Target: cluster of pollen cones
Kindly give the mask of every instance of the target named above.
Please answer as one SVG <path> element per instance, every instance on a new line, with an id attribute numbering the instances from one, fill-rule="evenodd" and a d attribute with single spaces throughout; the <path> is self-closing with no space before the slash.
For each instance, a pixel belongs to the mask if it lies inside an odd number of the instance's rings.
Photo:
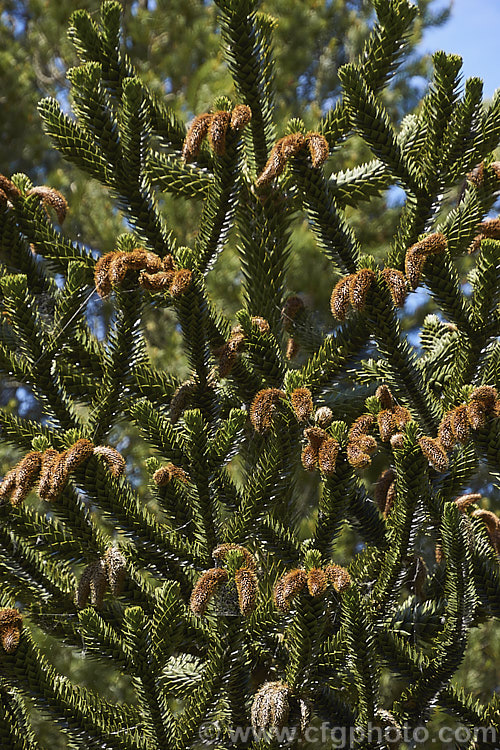
<path id="1" fill-rule="evenodd" d="M 0 499 L 9 499 L 13 506 L 20 505 L 38 481 L 38 494 L 41 499 L 52 501 L 57 498 L 63 489 L 71 473 L 92 455 L 101 456 L 106 462 L 111 473 L 117 477 L 123 474 L 125 467 L 125 460 L 118 451 L 110 446 L 95 446 L 90 440 L 81 439 L 61 453 L 53 449 L 48 449 L 43 452 L 33 451 L 27 454 L 13 469 L 8 472 L 0 486 Z"/>
<path id="2" fill-rule="evenodd" d="M 129 271 L 139 272 L 138 281 L 139 286 L 148 291 L 153 292 L 167 291 L 175 297 L 184 293 L 192 283 L 192 273 L 189 269 L 183 268 L 175 270 L 173 257 L 167 254 L 163 259 L 154 253 L 147 251 L 143 248 L 139 247 L 129 252 L 119 251 L 108 253 L 101 257 L 96 264 L 94 274 L 96 290 L 100 297 L 107 297 L 111 292 L 113 288 L 121 285 Z"/>
<path id="3" fill-rule="evenodd" d="M 215 154 L 221 156 L 225 155 L 227 134 L 229 130 L 238 132 L 250 122 L 252 115 L 250 107 L 246 105 L 238 105 L 231 111 L 224 111 L 220 110 L 213 113 L 204 113 L 195 117 L 188 130 L 183 144 L 182 155 L 186 163 L 198 157 L 204 138 L 208 136 L 209 142 Z"/>
<path id="4" fill-rule="evenodd" d="M 466 443 L 472 431 L 480 430 L 487 426 L 488 417 L 500 417 L 500 402 L 495 388 L 491 386 L 481 386 L 472 392 L 468 401 L 447 412 L 439 425 L 437 439 L 426 436 L 420 438 L 419 443 L 422 451 L 434 468 L 442 472 L 446 470 L 449 464 L 448 453 L 458 443 Z"/>
<path id="5" fill-rule="evenodd" d="M 126 562 L 121 552 L 115 547 L 109 547 L 103 556 L 90 564 L 85 568 L 80 578 L 75 597 L 75 603 L 77 607 L 84 608 L 89 600 L 92 606 L 98 608 L 102 606 L 106 590 L 109 588 L 114 596 L 118 595 L 122 589 L 126 575 Z"/>
<path id="6" fill-rule="evenodd" d="M 232 578 L 229 571 L 223 567 L 215 567 L 205 572 L 198 581 L 193 590 L 190 600 L 190 606 L 193 613 L 197 615 L 204 615 L 211 600 L 219 589 L 232 580 L 236 587 L 238 598 L 238 604 L 240 612 L 243 616 L 248 616 L 254 611 L 258 592 L 257 566 L 254 556 L 242 545 L 228 543 L 220 545 L 212 551 L 212 557 L 217 561 L 224 562 L 229 553 L 238 553 L 244 562 L 236 569 Z"/>

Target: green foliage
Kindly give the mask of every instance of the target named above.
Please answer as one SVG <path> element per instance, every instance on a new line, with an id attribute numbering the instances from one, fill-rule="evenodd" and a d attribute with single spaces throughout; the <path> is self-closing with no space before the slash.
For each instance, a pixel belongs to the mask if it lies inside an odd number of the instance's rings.
<path id="1" fill-rule="evenodd" d="M 493 627 L 500 613 L 498 486 L 500 446 L 498 226 L 484 223 L 500 188 L 500 169 L 492 154 L 500 138 L 499 96 L 486 107 L 478 78 L 460 84 L 460 58 L 436 52 L 432 83 L 419 108 L 409 116 L 392 106 L 390 82 L 404 64 L 418 10 L 404 0 L 373 0 L 374 26 L 323 91 L 339 101 L 324 113 L 305 100 L 286 124 L 280 112 L 280 25 L 253 0 L 222 0 L 202 11 L 192 3 L 193 18 L 217 19 L 226 67 L 213 74 L 221 84 L 210 113 L 186 129 L 186 91 L 175 84 L 180 62 L 172 57 L 172 89 L 180 95 L 173 110 L 126 50 L 120 4 L 106 0 L 98 17 L 82 9 L 73 13 L 69 35 L 82 62 L 69 70 L 71 115 L 51 96 L 38 105 L 48 135 L 61 155 L 110 195 L 126 223 L 97 258 L 49 213 L 63 197 L 38 190 L 23 173 L 1 179 L 0 208 L 1 305 L 0 368 L 10 388 L 21 384 L 37 405 L 29 418 L 9 404 L 0 410 L 3 441 L 27 457 L 0 485 L 0 677 L 0 739 L 6 748 L 44 747 L 43 722 L 57 725 L 66 748 L 185 750 L 202 746 L 207 724 L 218 730 L 218 748 L 230 746 L 235 727 L 270 730 L 268 738 L 249 735 L 238 747 L 277 747 L 274 731 L 327 721 L 332 729 L 415 728 L 431 719 L 437 707 L 465 725 L 500 729 L 498 702 L 485 695 L 478 701 L 456 684 L 474 627 Z M 358 220 L 395 183 L 407 193 L 389 250 L 371 255 Z M 299 216 L 315 240 L 314 263 L 323 263 L 333 285 L 332 310 L 342 324 L 310 303 L 292 264 L 308 262 L 297 239 Z M 44 637 L 58 641 L 114 675 L 122 691 L 116 701 L 91 680 L 68 675 L 43 647 Z M 214 294 L 211 279 L 230 251 L 238 258 L 238 313 Z M 419 328 L 419 345 L 406 333 L 412 317 L 405 302 L 414 276 L 429 292 L 433 306 Z M 158 366 L 145 329 L 149 314 L 166 353 L 172 330 L 181 342 L 183 360 Z M 320 64 L 302 59 L 308 76 L 323 90 L 328 83 Z M 344 141 L 360 151 L 359 163 L 346 167 L 336 150 Z M 228 123 L 237 104 L 249 106 L 252 119 L 243 127 Z M 172 196 L 185 202 L 186 217 L 181 227 L 169 210 Z M 312 18 L 335 19 L 340 5 L 333 1 Z M 388 747 L 388 742 L 357 739 L 355 748 Z M 257 181 L 268 162 L 275 171 L 272 181 Z M 181 153 L 199 135 L 189 165 Z M 450 208 L 445 192 L 456 190 L 457 204 Z M 33 707 L 43 718 L 39 729 L 32 725 Z M 281 746 L 299 747 L 297 736 Z M 427 237 L 439 232 L 439 247 Z"/>

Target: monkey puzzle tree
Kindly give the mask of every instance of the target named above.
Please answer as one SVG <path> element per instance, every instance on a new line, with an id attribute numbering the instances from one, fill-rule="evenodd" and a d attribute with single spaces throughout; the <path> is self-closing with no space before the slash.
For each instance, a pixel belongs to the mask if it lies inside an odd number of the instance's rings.
<path id="1" fill-rule="evenodd" d="M 0 364 L 6 378 L 26 385 L 42 407 L 39 421 L 1 410 L 2 437 L 22 454 L 1 484 L 0 736 L 6 748 L 41 747 L 30 726 L 25 697 L 63 730 L 69 748 L 136 748 L 257 747 L 316 745 L 311 730 L 321 725 L 358 731 L 353 747 L 389 747 L 385 732 L 419 727 L 437 706 L 470 727 L 488 728 L 484 747 L 495 747 L 499 703 L 479 703 L 451 683 L 465 653 L 470 630 L 500 615 L 500 521 L 486 505 L 494 499 L 500 449 L 499 220 L 487 218 L 500 188 L 500 168 L 491 155 L 500 138 L 500 96 L 485 107 L 479 78 L 460 84 L 460 58 L 436 52 L 433 80 L 417 112 L 394 127 L 380 95 L 401 63 L 417 9 L 406 0 L 373 0 L 377 20 L 360 57 L 340 70 L 343 96 L 312 128 L 297 117 L 280 126 L 273 102 L 272 21 L 253 0 L 218 0 L 220 35 L 234 85 L 234 99 L 218 96 L 210 112 L 198 113 L 188 128 L 137 76 L 121 42 L 121 8 L 115 1 L 103 3 L 100 24 L 84 10 L 73 14 L 70 35 L 83 62 L 69 72 L 74 118 L 52 98 L 39 103 L 47 133 L 65 158 L 109 190 L 130 229 L 100 258 L 62 233 L 67 201 L 52 187 L 34 186 L 25 175 L 0 176 L 0 248 L 3 262 Z M 325 332 L 298 292 L 286 287 L 293 221 L 302 210 L 337 280 L 329 304 L 335 323 Z M 381 261 L 367 255 L 348 220 L 347 212 L 393 185 L 402 187 L 407 198 L 391 246 Z M 127 700 L 117 701 L 60 673 L 36 642 L 40 629 L 114 671 L 122 679 Z M 151 364 L 142 323 L 146 308 L 175 315 L 190 376 L 183 381 Z M 207 280 L 232 231 L 238 251 L 244 306 L 232 322 L 207 294 Z M 150 453 L 148 503 L 113 440 L 123 424 L 134 424 Z M 191 247 L 177 242 L 161 204 L 162 191 L 202 205 L 198 230 Z M 438 310 L 423 321 L 418 348 L 403 335 L 406 300 L 424 283 Z M 348 171 L 335 171 L 335 150 L 354 133 L 373 152 L 373 160 Z M 88 305 L 104 298 L 113 310 L 109 335 L 89 326 Z M 457 205 L 449 211 L 445 193 L 466 181 Z M 338 545 L 347 533 L 355 543 Z M 365 734 L 378 726 L 380 737 Z"/>

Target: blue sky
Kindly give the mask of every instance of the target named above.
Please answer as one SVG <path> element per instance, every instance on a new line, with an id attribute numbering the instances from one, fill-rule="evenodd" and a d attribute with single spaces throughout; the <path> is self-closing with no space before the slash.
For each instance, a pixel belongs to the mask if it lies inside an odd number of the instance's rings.
<path id="1" fill-rule="evenodd" d="M 462 56 L 464 77 L 478 76 L 484 80 L 484 99 L 491 98 L 496 88 L 500 88 L 500 67 L 497 54 L 500 29 L 500 0 L 454 0 L 450 19 L 443 27 L 429 30 L 425 33 L 421 51 L 430 52 L 441 49 L 449 53 L 456 53 Z M 434 7 L 442 7 L 447 4 L 443 2 Z"/>

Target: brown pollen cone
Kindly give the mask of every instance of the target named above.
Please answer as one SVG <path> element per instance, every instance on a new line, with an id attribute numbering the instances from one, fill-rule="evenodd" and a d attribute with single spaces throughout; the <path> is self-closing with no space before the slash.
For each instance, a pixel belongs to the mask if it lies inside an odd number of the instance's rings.
<path id="1" fill-rule="evenodd" d="M 143 248 L 136 248 L 129 252 L 116 252 L 109 265 L 108 278 L 111 286 L 118 286 L 123 282 L 128 271 L 137 271 L 146 270 L 151 273 L 155 273 L 161 270 L 161 259 L 153 253 L 147 251 Z"/>
<path id="2" fill-rule="evenodd" d="M 389 441 L 391 436 L 396 430 L 396 422 L 392 410 L 388 409 L 383 409 L 378 413 L 377 418 L 378 425 L 381 439 L 385 442 Z"/>
<path id="3" fill-rule="evenodd" d="M 66 216 L 68 205 L 66 200 L 60 192 L 47 186 L 37 186 L 27 191 L 27 195 L 36 195 L 40 198 L 44 208 L 50 207 L 55 211 L 59 224 L 63 223 Z"/>
<path id="4" fill-rule="evenodd" d="M 487 410 L 483 402 L 475 400 L 471 400 L 466 406 L 466 412 L 468 423 L 473 430 L 479 430 L 484 428 L 487 423 Z"/>
<path id="5" fill-rule="evenodd" d="M 485 239 L 485 235 L 481 233 L 475 236 L 470 245 L 468 249 L 468 254 L 472 254 L 479 250 L 481 245 L 482 240 Z"/>
<path id="6" fill-rule="evenodd" d="M 316 463 L 318 459 L 318 450 L 314 448 L 310 443 L 303 448 L 301 455 L 301 461 L 304 468 L 308 471 L 313 471 L 316 467 Z"/>
<path id="7" fill-rule="evenodd" d="M 394 406 L 394 402 L 392 394 L 390 390 L 387 385 L 383 384 L 376 389 L 375 396 L 380 402 L 381 406 L 383 410 L 392 410 Z"/>
<path id="8" fill-rule="evenodd" d="M 356 419 L 352 425 L 349 431 L 349 440 L 354 440 L 362 435 L 366 435 L 372 426 L 376 418 L 371 413 L 365 413 Z"/>
<path id="9" fill-rule="evenodd" d="M 387 501 L 387 494 L 391 485 L 393 484 L 396 478 L 396 473 L 394 469 L 390 468 L 384 471 L 380 476 L 374 487 L 374 501 L 380 511 L 384 513 Z"/>
<path id="10" fill-rule="evenodd" d="M 247 105 L 237 105 L 232 111 L 231 115 L 230 126 L 232 130 L 239 130 L 246 126 L 250 121 L 252 117 L 252 113 L 250 107 Z"/>
<path id="11" fill-rule="evenodd" d="M 495 219 L 489 219 L 484 221 L 479 224 L 479 228 L 483 238 L 500 239 L 500 217 Z"/>
<path id="12" fill-rule="evenodd" d="M 174 260 L 172 255 L 170 254 L 166 254 L 161 260 L 160 266 L 160 270 L 165 271 L 163 272 L 173 271 L 174 269 Z"/>
<path id="13" fill-rule="evenodd" d="M 365 468 L 370 465 L 371 461 L 370 455 L 365 451 L 360 443 L 360 438 L 358 438 L 349 442 L 347 446 L 347 459 L 350 465 L 357 469 Z"/>
<path id="14" fill-rule="evenodd" d="M 336 462 L 340 448 L 340 446 L 338 442 L 332 438 L 328 438 L 323 441 L 318 450 L 318 462 L 320 471 L 327 476 L 332 476 L 335 474 Z"/>
<path id="15" fill-rule="evenodd" d="M 402 449 L 404 446 L 404 438 L 405 438 L 404 434 L 400 432 L 396 432 L 391 436 L 390 440 L 391 448 L 394 450 Z"/>
<path id="16" fill-rule="evenodd" d="M 325 428 L 329 426 L 333 420 L 333 412 L 328 406 L 324 406 L 317 409 L 314 418 L 317 426 L 321 428 Z"/>
<path id="17" fill-rule="evenodd" d="M 281 145 L 281 150 L 286 160 L 297 155 L 301 149 L 305 146 L 306 142 L 304 135 L 298 132 L 286 136 L 280 139 Z"/>
<path id="18" fill-rule="evenodd" d="M 47 449 L 42 455 L 42 460 L 40 478 L 38 493 L 40 498 L 48 500 L 51 499 L 52 470 L 55 464 L 58 460 L 61 454 L 57 451 L 53 449 Z"/>
<path id="19" fill-rule="evenodd" d="M 411 247 L 416 248 L 426 256 L 440 254 L 446 250 L 447 246 L 447 238 L 441 233 L 432 233 Z"/>
<path id="20" fill-rule="evenodd" d="M 398 430 L 402 430 L 407 423 L 411 421 L 411 415 L 410 411 L 406 408 L 401 406 L 395 406 L 393 409 L 393 414 L 396 426 Z"/>
<path id="21" fill-rule="evenodd" d="M 329 145 L 327 139 L 321 134 L 317 132 L 310 132 L 306 134 L 306 140 L 311 157 L 312 166 L 315 168 L 319 168 L 324 163 L 325 163 L 329 156 Z"/>
<path id="22" fill-rule="evenodd" d="M 256 603 L 258 588 L 258 583 L 256 573 L 249 568 L 240 568 L 235 573 L 235 581 L 238 594 L 239 607 L 242 615 L 248 616 L 254 611 Z"/>
<path id="23" fill-rule="evenodd" d="M 480 509 L 473 512 L 472 516 L 481 519 L 485 525 L 492 545 L 494 548 L 496 553 L 500 555 L 500 518 L 494 513 L 487 510 Z"/>
<path id="24" fill-rule="evenodd" d="M 89 566 L 91 570 L 90 589 L 90 601 L 93 606 L 100 608 L 102 605 L 107 586 L 107 580 L 105 567 L 103 561 L 99 559 L 94 563 Z"/>
<path id="25" fill-rule="evenodd" d="M 158 291 L 168 291 L 175 275 L 175 271 L 162 271 L 151 274 L 143 270 L 140 273 L 138 282 L 141 287 L 147 291 L 157 292 Z"/>
<path id="26" fill-rule="evenodd" d="M 282 174 L 288 159 L 298 154 L 300 150 L 304 147 L 306 140 L 304 135 L 300 133 L 296 133 L 286 136 L 278 140 L 273 147 L 264 169 L 256 181 L 257 188 L 268 184 L 275 178 Z"/>
<path id="27" fill-rule="evenodd" d="M 9 654 L 15 652 L 19 644 L 22 627 L 22 616 L 18 610 L 13 608 L 0 609 L 0 641 L 5 652 Z"/>
<path id="28" fill-rule="evenodd" d="M 319 568 L 311 568 L 307 574 L 307 584 L 310 595 L 314 597 L 318 597 L 324 594 L 327 588 L 328 582 L 328 578 L 325 572 Z"/>
<path id="29" fill-rule="evenodd" d="M 318 427 L 309 427 L 304 430 L 304 435 L 308 440 L 310 444 L 315 451 L 318 451 L 322 443 L 326 440 L 330 438 L 329 434 L 324 430 Z"/>
<path id="30" fill-rule="evenodd" d="M 126 561 L 124 557 L 116 547 L 109 547 L 106 551 L 103 557 L 102 561 L 107 581 L 113 595 L 117 596 L 122 590 L 126 575 Z"/>
<path id="31" fill-rule="evenodd" d="M 128 253 L 119 251 L 113 254 L 114 256 L 110 264 L 108 276 L 112 286 L 120 285 L 124 280 L 128 270 L 134 266 L 129 265 Z"/>
<path id="32" fill-rule="evenodd" d="M 112 290 L 112 285 L 109 276 L 110 269 L 115 257 L 115 253 L 107 253 L 99 258 L 95 266 L 94 273 L 94 280 L 97 293 L 102 298 L 108 297 Z"/>
<path id="33" fill-rule="evenodd" d="M 287 342 L 285 355 L 287 360 L 291 360 L 296 357 L 300 349 L 300 347 L 296 339 L 292 337 L 290 337 Z"/>
<path id="34" fill-rule="evenodd" d="M 87 604 L 89 598 L 92 605 L 100 609 L 102 605 L 107 586 L 107 581 L 105 568 L 102 560 L 99 559 L 86 567 L 83 572 L 80 578 L 75 596 L 75 603 L 77 607 L 84 608 Z"/>
<path id="35" fill-rule="evenodd" d="M 481 243 L 484 239 L 500 239 L 500 219 L 493 219 L 482 223 L 478 226 L 484 230 L 475 236 L 469 248 L 468 253 L 471 254 L 480 249 Z"/>
<path id="36" fill-rule="evenodd" d="M 484 179 L 484 162 L 480 162 L 477 166 L 466 175 L 467 180 L 478 187 L 482 186 Z"/>
<path id="37" fill-rule="evenodd" d="M 371 269 L 365 268 L 358 271 L 351 280 L 349 287 L 349 299 L 352 307 L 358 311 L 362 311 L 364 309 L 370 288 L 375 278 L 375 274 Z"/>
<path id="38" fill-rule="evenodd" d="M 457 506 L 461 512 L 464 512 L 465 510 L 470 504 L 477 503 L 481 500 L 481 493 L 469 493 L 456 498 L 454 501 Z"/>
<path id="39" fill-rule="evenodd" d="M 173 424 L 176 424 L 184 411 L 189 404 L 197 389 L 196 383 L 192 380 L 188 380 L 181 384 L 174 393 L 170 402 L 170 419 Z"/>
<path id="40" fill-rule="evenodd" d="M 65 462 L 66 470 L 69 472 L 73 470 L 90 457 L 94 452 L 94 446 L 92 442 L 86 439 L 80 439 L 70 447 L 65 453 Z"/>
<path id="41" fill-rule="evenodd" d="M 264 731 L 269 732 L 272 736 L 276 736 L 288 724 L 290 712 L 290 704 L 291 692 L 289 687 L 284 683 L 276 681 L 277 682 L 266 682 L 260 687 L 254 698 L 251 709 L 251 721 L 253 730 L 257 733 Z"/>
<path id="42" fill-rule="evenodd" d="M 169 289 L 170 293 L 175 297 L 179 296 L 183 294 L 187 291 L 190 286 L 192 282 L 192 271 L 188 269 L 184 268 L 175 272 L 174 276 Z"/>
<path id="43" fill-rule="evenodd" d="M 228 351 L 235 353 L 240 353 L 244 349 L 245 343 L 245 335 L 243 330 L 241 326 L 237 325 L 232 328 L 230 337 L 225 346 Z"/>
<path id="44" fill-rule="evenodd" d="M 355 442 L 364 452 L 370 455 L 376 451 L 377 447 L 377 443 L 374 437 L 369 435 L 362 435 L 356 439 Z"/>
<path id="45" fill-rule="evenodd" d="M 271 183 L 273 179 L 282 173 L 286 165 L 286 160 L 282 150 L 281 145 L 278 141 L 273 148 L 263 171 L 258 178 L 256 182 L 257 187 L 262 187 Z"/>
<path id="46" fill-rule="evenodd" d="M 406 279 L 403 273 L 397 269 L 389 268 L 385 268 L 382 272 L 382 276 L 389 289 L 394 305 L 399 308 L 403 307 L 409 291 Z"/>
<path id="47" fill-rule="evenodd" d="M 182 150 L 182 156 L 187 163 L 198 156 L 201 146 L 203 140 L 207 134 L 212 117 L 211 114 L 204 113 L 195 117 L 187 131 Z"/>
<path id="48" fill-rule="evenodd" d="M 51 466 L 50 471 L 50 485 L 46 499 L 54 501 L 63 489 L 69 477 L 69 470 L 66 465 L 67 450 L 64 452 L 59 454 Z"/>
<path id="49" fill-rule="evenodd" d="M 340 593 L 346 589 L 351 585 L 351 579 L 347 570 L 336 564 L 332 563 L 324 569 L 329 581 L 333 586 L 336 591 Z"/>
<path id="50" fill-rule="evenodd" d="M 438 431 L 438 437 L 439 441 L 445 450 L 451 450 L 454 446 L 456 444 L 457 440 L 452 427 L 451 420 L 451 412 L 448 412 L 443 418 L 439 426 Z"/>
<path id="51" fill-rule="evenodd" d="M 270 333 L 270 327 L 268 321 L 263 318 L 259 316 L 252 316 L 251 321 L 252 327 L 257 327 L 261 334 L 265 334 Z"/>
<path id="52" fill-rule="evenodd" d="M 82 573 L 75 594 L 75 605 L 80 608 L 84 608 L 86 605 L 90 595 L 90 582 L 92 575 L 92 571 L 90 566 L 87 566 Z"/>
<path id="53" fill-rule="evenodd" d="M 249 413 L 251 422 L 257 432 L 264 433 L 268 431 L 271 427 L 274 414 L 278 405 L 285 396 L 284 392 L 275 388 L 263 389 L 257 393 L 252 402 Z"/>
<path id="54" fill-rule="evenodd" d="M 415 289 L 418 285 L 425 261 L 428 256 L 443 253 L 447 247 L 447 238 L 441 233 L 433 233 L 416 243 L 407 250 L 405 264 L 406 275 L 412 289 Z"/>
<path id="55" fill-rule="evenodd" d="M 304 387 L 294 389 L 290 396 L 291 403 L 295 414 L 298 420 L 302 422 L 309 419 L 313 410 L 313 405 L 312 396 L 310 390 Z"/>
<path id="56" fill-rule="evenodd" d="M 16 486 L 16 478 L 17 468 L 13 467 L 5 476 L 0 486 L 0 499 L 7 499 Z"/>
<path id="57" fill-rule="evenodd" d="M 21 197 L 21 191 L 17 188 L 13 182 L 2 174 L 0 174 L 0 188 L 4 193 L 9 200 L 14 201 Z"/>
<path id="58" fill-rule="evenodd" d="M 405 261 L 405 272 L 408 283 L 411 290 L 415 290 L 418 286 L 420 282 L 420 278 L 425 262 L 425 256 L 418 247 L 412 247 L 406 252 Z"/>
<path id="59" fill-rule="evenodd" d="M 227 131 L 231 120 L 231 113 L 226 111 L 218 111 L 213 114 L 209 124 L 208 133 L 209 143 L 217 156 L 222 156 L 225 154 L 226 138 Z"/>
<path id="60" fill-rule="evenodd" d="M 488 413 L 490 413 L 494 410 L 495 402 L 498 396 L 497 391 L 494 387 L 490 386 L 480 386 L 471 393 L 470 399 L 476 401 L 483 403 Z"/>
<path id="61" fill-rule="evenodd" d="M 190 608 L 193 613 L 200 616 L 204 615 L 211 599 L 215 593 L 218 587 L 227 582 L 228 578 L 228 572 L 221 568 L 212 568 L 203 574 L 196 584 L 192 592 L 190 600 Z"/>
<path id="62" fill-rule="evenodd" d="M 226 378 L 231 372 L 238 358 L 237 352 L 232 351 L 225 346 L 216 353 L 219 359 L 218 368 L 219 376 L 222 378 Z"/>
<path id="63" fill-rule="evenodd" d="M 29 453 L 19 462 L 15 468 L 15 487 L 10 499 L 11 503 L 14 507 L 18 506 L 27 496 L 39 477 L 41 465 L 42 454 L 35 451 Z"/>
<path id="64" fill-rule="evenodd" d="M 292 599 L 302 591 L 307 582 L 307 572 L 303 569 L 293 569 L 280 578 L 275 587 L 274 592 L 274 599 L 276 607 L 287 612 L 290 607 Z"/>
<path id="65" fill-rule="evenodd" d="M 387 493 L 386 499 L 386 503 L 385 507 L 383 511 L 384 518 L 388 517 L 393 507 L 396 497 L 396 482 L 394 481 L 389 487 Z"/>
<path id="66" fill-rule="evenodd" d="M 186 472 L 180 467 L 178 467 L 171 463 L 170 462 L 153 473 L 153 481 L 159 486 L 165 486 L 174 478 L 184 482 L 186 482 L 188 478 Z"/>
<path id="67" fill-rule="evenodd" d="M 124 474 L 126 463 L 124 457 L 114 448 L 110 446 L 98 446 L 93 449 L 94 456 L 95 455 L 101 456 L 105 461 L 111 474 L 115 477 L 119 477 Z"/>
<path id="68" fill-rule="evenodd" d="M 498 180 L 500 181 L 500 162 L 496 161 L 492 162 L 489 166 L 490 169 L 497 179 Z"/>
<path id="69" fill-rule="evenodd" d="M 162 268 L 162 263 L 160 258 L 154 253 L 147 251 L 143 247 L 138 247 L 129 252 L 116 252 L 116 261 L 112 265 L 110 273 L 110 278 L 113 283 L 122 281 L 125 273 L 129 270 L 146 270 L 151 273 L 159 272 Z M 123 263 L 123 268 L 120 267 Z"/>
<path id="70" fill-rule="evenodd" d="M 425 436 L 418 440 L 421 450 L 424 455 L 437 471 L 442 472 L 448 468 L 449 462 L 445 451 L 439 440 L 438 440 Z"/>
<path id="71" fill-rule="evenodd" d="M 450 423 L 453 433 L 458 441 L 464 443 L 468 439 L 470 427 L 467 414 L 467 406 L 464 404 L 457 407 L 450 412 Z"/>
<path id="72" fill-rule="evenodd" d="M 345 320 L 350 304 L 350 291 L 351 283 L 355 278 L 355 274 L 351 274 L 339 280 L 333 289 L 330 300 L 330 306 L 332 314 L 334 317 L 341 321 Z"/>
<path id="73" fill-rule="evenodd" d="M 162 467 L 155 471 L 152 478 L 155 483 L 159 486 L 164 486 L 168 484 L 172 479 L 172 475 L 171 471 L 170 464 L 166 464 L 168 465 Z"/>

